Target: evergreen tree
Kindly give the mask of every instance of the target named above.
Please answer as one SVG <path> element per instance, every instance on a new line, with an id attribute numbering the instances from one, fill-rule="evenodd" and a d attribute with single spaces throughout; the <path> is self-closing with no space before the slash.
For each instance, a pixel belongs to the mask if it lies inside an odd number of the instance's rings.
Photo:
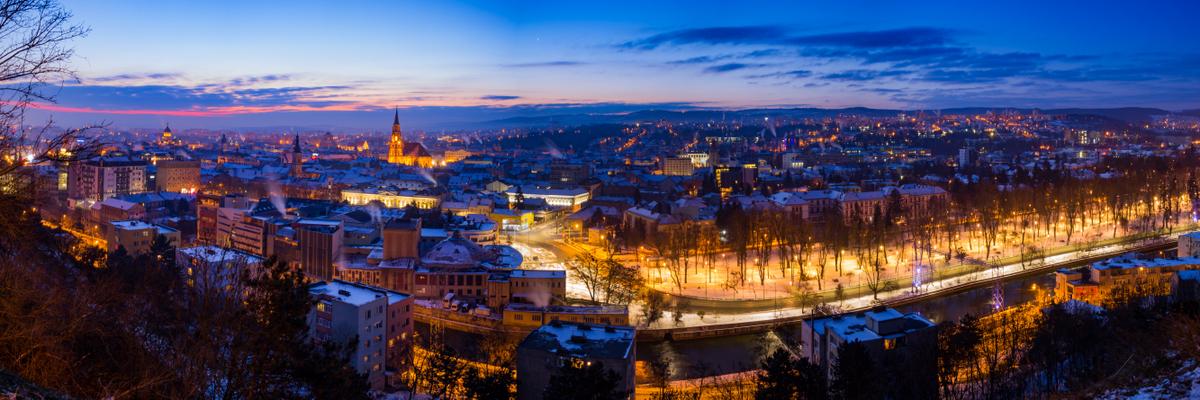
<path id="1" fill-rule="evenodd" d="M 175 253 L 175 249 L 164 235 L 156 235 L 156 236 L 151 245 L 150 254 L 156 263 L 163 265 L 172 266 L 176 264 Z"/>
<path id="2" fill-rule="evenodd" d="M 566 362 L 552 377 L 543 394 L 543 399 L 548 400 L 618 400 L 627 398 L 629 394 L 619 388 L 620 378 L 614 372 L 603 367 L 600 363 Z"/>
<path id="3" fill-rule="evenodd" d="M 249 346 L 249 363 L 245 368 L 246 375 L 245 397 L 277 398 L 367 398 L 368 385 L 365 376 L 357 373 L 349 362 L 349 350 L 356 348 L 356 340 L 343 346 L 329 342 L 318 344 L 310 338 L 307 318 L 315 303 L 301 273 L 271 258 L 265 263 L 263 272 L 255 276 L 246 271 L 243 278 L 248 294 L 244 302 L 249 313 L 249 320 L 257 323 L 240 333 L 244 339 L 234 345 Z"/>
<path id="4" fill-rule="evenodd" d="M 471 367 L 463 380 L 463 385 L 465 398 L 469 400 L 503 400 L 515 398 L 515 377 L 512 370 L 505 368 L 491 372 L 482 371 Z"/>
<path id="5" fill-rule="evenodd" d="M 839 347 L 834 365 L 834 374 L 831 384 L 831 398 L 838 400 L 870 400 L 883 398 L 883 392 L 880 387 L 880 380 L 884 379 L 878 372 L 874 361 L 865 346 L 858 342 L 849 342 L 843 344 Z"/>
<path id="6" fill-rule="evenodd" d="M 819 367 L 804 359 L 794 357 L 785 348 L 779 348 L 763 361 L 756 385 L 754 397 L 757 400 L 812 400 L 828 398 L 824 376 Z"/>

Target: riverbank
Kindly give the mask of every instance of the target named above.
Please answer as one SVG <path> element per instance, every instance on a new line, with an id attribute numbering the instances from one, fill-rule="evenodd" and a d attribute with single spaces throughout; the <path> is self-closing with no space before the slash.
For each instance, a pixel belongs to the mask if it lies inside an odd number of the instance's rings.
<path id="1" fill-rule="evenodd" d="M 782 324 L 794 324 L 809 316 L 813 304 L 827 303 L 847 312 L 864 310 L 877 305 L 901 306 L 994 284 L 1021 277 L 1046 273 L 1057 269 L 1084 265 L 1130 252 L 1147 252 L 1167 250 L 1175 245 L 1174 238 L 1180 233 L 1191 230 L 1182 229 L 1152 240 L 1140 239 L 1125 243 L 1107 245 L 1088 252 L 1080 250 L 1045 257 L 1048 262 L 1032 267 L 1017 263 L 979 270 L 922 284 L 916 292 L 908 286 L 875 294 L 869 292 L 859 293 L 857 297 L 840 299 L 828 291 L 818 294 L 816 300 L 792 298 L 771 300 L 772 307 L 764 310 L 761 303 L 724 302 L 693 304 L 693 299 L 665 294 L 670 301 L 685 301 L 688 307 L 678 324 L 669 310 L 663 319 L 647 326 L 639 326 L 638 341 L 643 342 L 666 340 L 686 340 L 761 332 Z M 639 307 L 632 307 L 631 313 L 639 311 Z M 705 311 L 702 317 L 697 311 Z"/>

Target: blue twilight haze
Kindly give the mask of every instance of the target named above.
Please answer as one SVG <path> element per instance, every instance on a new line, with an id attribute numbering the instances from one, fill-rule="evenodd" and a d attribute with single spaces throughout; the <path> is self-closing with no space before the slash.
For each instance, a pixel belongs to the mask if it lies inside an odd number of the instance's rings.
<path id="1" fill-rule="evenodd" d="M 955 1 L 893 2 L 743 2 L 709 1 L 668 2 L 322 1 L 266 2 L 213 1 L 201 2 L 128 1 L 106 2 L 70 0 L 64 4 L 92 34 L 75 42 L 79 80 L 56 87 L 57 103 L 38 105 L 38 112 L 65 124 L 105 119 L 122 126 L 158 126 L 166 122 L 213 128 L 281 125 L 376 128 L 387 122 L 382 110 L 400 106 L 409 127 L 450 130 L 473 122 L 517 116 L 586 112 L 623 112 L 648 108 L 681 109 L 768 107 L 865 107 L 919 109 L 973 106 L 1038 107 L 1158 107 L 1171 110 L 1200 109 L 1200 2 L 1016 1 L 970 3 Z"/>

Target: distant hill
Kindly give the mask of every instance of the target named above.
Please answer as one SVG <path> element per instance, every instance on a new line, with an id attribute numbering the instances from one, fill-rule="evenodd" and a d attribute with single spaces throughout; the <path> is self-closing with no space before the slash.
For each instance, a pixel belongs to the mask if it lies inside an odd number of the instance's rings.
<path id="1" fill-rule="evenodd" d="M 1154 108 L 1125 107 L 1125 108 L 1092 109 L 1078 108 L 1052 109 L 1042 111 L 1048 114 L 1079 115 L 1095 115 L 1114 119 L 1130 123 L 1139 123 L 1149 121 L 1155 116 L 1174 114 L 1170 111 Z"/>
<path id="2" fill-rule="evenodd" d="M 730 110 L 645 110 L 626 113 L 600 114 L 568 114 L 506 118 L 477 123 L 477 127 L 525 127 L 572 126 L 613 123 L 624 124 L 640 122 L 663 121 L 694 123 L 725 121 L 745 121 L 760 120 L 765 117 L 820 118 L 844 115 L 857 115 L 869 117 L 886 117 L 906 113 L 978 114 L 990 112 L 1017 112 L 1026 113 L 1036 111 L 1050 115 L 1092 115 L 1129 123 L 1140 123 L 1151 120 L 1153 116 L 1174 114 L 1170 111 L 1154 108 L 1127 107 L 1123 108 L 1073 108 L 1049 109 L 994 107 L 951 108 L 938 110 L 900 110 L 855 107 L 833 109 L 811 108 L 773 108 Z M 1200 109 L 1184 112 L 1189 113 L 1200 116 Z"/>

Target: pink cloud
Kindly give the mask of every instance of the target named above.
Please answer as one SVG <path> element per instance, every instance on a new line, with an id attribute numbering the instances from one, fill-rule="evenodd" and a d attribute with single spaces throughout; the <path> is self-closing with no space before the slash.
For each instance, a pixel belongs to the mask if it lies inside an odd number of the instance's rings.
<path id="1" fill-rule="evenodd" d="M 213 117 L 233 115 L 254 114 L 277 112 L 333 111 L 358 111 L 367 109 L 371 106 L 350 104 L 320 107 L 297 105 L 263 106 L 236 106 L 214 107 L 203 109 L 181 110 L 126 109 L 113 109 L 109 110 L 86 107 L 73 107 L 47 103 L 32 103 L 28 106 L 36 109 L 55 112 L 78 113 L 91 113 L 121 115 L 146 115 L 196 117 Z"/>

